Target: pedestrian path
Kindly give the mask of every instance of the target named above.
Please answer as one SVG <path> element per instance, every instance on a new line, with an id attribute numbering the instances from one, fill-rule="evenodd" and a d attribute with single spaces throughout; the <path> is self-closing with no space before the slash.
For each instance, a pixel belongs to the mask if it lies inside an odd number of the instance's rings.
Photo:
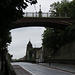
<path id="1" fill-rule="evenodd" d="M 14 65 L 13 67 L 14 67 L 15 69 L 18 69 L 15 71 L 17 75 L 31 75 L 32 74 L 32 75 L 75 75 L 75 74 L 72 73 L 66 72 L 65 71 L 57 70 L 57 69 L 49 68 L 50 67 L 43 66 L 39 64 L 35 64 L 35 63 L 18 62 L 18 63 L 13 63 L 12 65 Z M 26 71 L 27 70 L 30 73 L 22 72 L 23 70 Z M 20 71 L 19 69 L 21 69 Z M 28 74 L 31 73 L 31 74 Z M 25 70 L 24 69 L 25 69 Z"/>
<path id="2" fill-rule="evenodd" d="M 33 75 L 31 74 L 20 66 L 18 65 L 12 65 L 16 73 L 16 75 Z"/>
<path id="3" fill-rule="evenodd" d="M 50 63 L 38 63 L 41 65 L 46 66 L 51 68 L 60 70 L 68 72 L 75 74 L 75 65 L 63 64 L 54 63 L 48 64 Z"/>

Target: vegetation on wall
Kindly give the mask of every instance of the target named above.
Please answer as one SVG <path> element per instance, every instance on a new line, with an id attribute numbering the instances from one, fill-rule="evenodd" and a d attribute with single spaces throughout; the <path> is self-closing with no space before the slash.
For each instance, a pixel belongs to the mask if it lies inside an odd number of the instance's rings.
<path id="1" fill-rule="evenodd" d="M 65 16 L 68 16 L 69 14 L 69 6 L 68 8 L 69 1 L 67 0 L 62 0 L 61 2 L 57 1 L 59 2 L 54 2 L 54 3 L 50 5 L 50 10 L 49 10 L 52 14 L 53 16 L 63 16 L 61 17 Z M 55 15 L 55 14 L 56 14 L 57 15 Z"/>
<path id="2" fill-rule="evenodd" d="M 75 1 L 68 2 L 70 1 L 67 0 L 63 0 L 60 2 L 56 2 L 49 6 L 51 7 L 50 11 L 52 14 L 52 16 L 56 16 L 59 15 L 57 13 L 62 13 L 60 12 L 67 14 L 65 13 L 70 12 L 68 13 L 69 17 L 71 17 L 73 20 L 72 25 L 71 25 L 66 28 L 64 29 L 66 30 L 61 30 L 53 28 L 46 28 L 46 29 L 43 34 L 43 43 L 44 47 L 48 50 L 51 50 L 52 53 L 56 52 L 60 47 L 70 42 L 75 41 L 75 8 L 74 10 L 75 6 Z M 56 15 L 55 14 L 56 12 Z"/>

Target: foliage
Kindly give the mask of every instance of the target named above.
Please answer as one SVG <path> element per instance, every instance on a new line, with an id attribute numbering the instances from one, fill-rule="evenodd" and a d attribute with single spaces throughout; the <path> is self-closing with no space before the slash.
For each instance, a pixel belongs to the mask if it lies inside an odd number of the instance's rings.
<path id="1" fill-rule="evenodd" d="M 60 33 L 61 31 L 57 29 L 51 28 L 46 28 L 46 29 L 43 34 L 43 44 L 46 49 L 51 51 L 52 52 L 57 51 L 57 49 L 58 49 L 60 45 L 59 42 L 60 38 L 58 37 L 60 37 Z"/>
<path id="2" fill-rule="evenodd" d="M 62 13 L 60 12 L 65 13 L 67 13 L 68 11 L 68 15 L 73 19 L 73 21 L 72 25 L 68 26 L 63 32 L 63 30 L 59 30 L 54 28 L 46 28 L 46 29 L 43 34 L 43 44 L 45 48 L 46 46 L 47 50 L 50 50 L 51 48 L 51 51 L 55 52 L 62 46 L 70 42 L 75 41 L 75 8 L 74 10 L 75 6 L 75 1 L 68 2 L 70 1 L 67 0 L 62 0 L 61 2 L 57 2 L 56 4 L 56 2 L 49 6 L 51 6 L 50 12 L 52 13 L 52 16 L 58 16 L 57 14 L 55 15 L 55 13 Z"/>
<path id="3" fill-rule="evenodd" d="M 7 54 L 8 60 L 11 61 L 12 61 L 12 59 L 13 55 L 10 55 L 8 52 Z"/>
<path id="4" fill-rule="evenodd" d="M 24 11 L 23 13 L 23 9 L 24 9 L 28 6 L 27 2 L 32 4 L 36 4 L 38 2 L 35 0 L 24 0 L 26 1 L 22 0 L 1 0 L 0 3 L 0 15 L 1 21 L 0 22 L 2 25 L 0 27 L 6 27 L 8 28 L 10 23 L 11 23 L 16 20 L 22 17 L 23 17 Z M 5 26 L 3 26 L 3 25 L 4 25 Z"/>
<path id="5" fill-rule="evenodd" d="M 11 37 L 10 32 L 6 32 L 8 31 L 4 32 L 3 33 L 1 37 L 0 48 L 3 47 L 7 47 L 9 45 L 7 44 L 11 42 Z M 3 36 L 3 34 L 4 34 L 4 35 Z"/>
<path id="6" fill-rule="evenodd" d="M 3 69 L 3 59 L 6 57 L 7 47 L 10 43 L 11 41 L 11 36 L 9 31 L 11 26 L 12 26 L 12 23 L 18 19 L 22 18 L 24 13 L 23 10 L 24 9 L 29 5 L 26 3 L 35 4 L 38 2 L 35 0 L 0 0 L 0 50 L 2 53 L 2 57 L 1 62 L 2 60 L 1 64 L 2 62 L 1 69 L 2 71 Z"/>
<path id="7" fill-rule="evenodd" d="M 52 28 L 46 28 L 45 32 L 44 30 L 43 39 L 43 44 L 49 48 L 49 47 L 54 48 L 57 42 L 57 36 L 56 38 L 57 35 L 54 29 Z M 54 41 L 54 42 L 53 43 L 53 41 Z"/>
<path id="8" fill-rule="evenodd" d="M 59 16 L 61 13 L 61 16 L 66 16 L 67 15 L 68 17 L 69 13 L 68 14 L 69 10 L 69 6 L 68 8 L 69 1 L 67 0 L 62 0 L 61 2 L 57 1 L 59 2 L 55 2 L 49 6 L 52 7 L 50 9 L 50 13 L 51 11 L 52 15 L 57 16 Z M 55 15 L 55 14 L 56 14 L 57 15 Z"/>
<path id="9" fill-rule="evenodd" d="M 75 8 L 74 10 L 75 6 L 75 1 L 73 0 L 74 1 L 70 2 L 68 6 L 69 6 L 69 10 L 70 16 L 71 16 L 73 20 L 73 24 L 75 24 Z"/>
<path id="10" fill-rule="evenodd" d="M 66 44 L 70 42 L 75 41 L 75 28 L 73 27 L 73 29 L 71 29 L 69 26 L 64 32 L 63 30 L 55 29 L 55 28 L 46 28 L 46 30 L 44 31 L 44 33 L 43 33 L 43 39 L 42 40 L 43 40 L 43 44 L 44 46 L 50 52 L 51 55 L 55 53 L 61 47 Z M 75 25 L 74 25 L 75 26 Z"/>
<path id="11" fill-rule="evenodd" d="M 6 44 L 11 42 L 11 38 L 10 33 L 9 31 L 11 26 L 13 22 L 20 18 L 22 18 L 24 13 L 23 10 L 24 9 L 29 5 L 26 3 L 35 4 L 38 2 L 35 0 L 1 0 L 0 3 L 0 25 L 1 23 L 0 28 L 0 48 L 3 47 L 7 46 L 8 45 Z"/>

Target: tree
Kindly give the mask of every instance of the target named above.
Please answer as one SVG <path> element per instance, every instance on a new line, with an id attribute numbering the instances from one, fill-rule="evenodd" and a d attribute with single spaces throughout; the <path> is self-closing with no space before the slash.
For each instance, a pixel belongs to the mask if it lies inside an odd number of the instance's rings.
<path id="1" fill-rule="evenodd" d="M 56 16 L 63 16 L 61 17 L 66 16 L 67 16 L 69 11 L 68 7 L 69 1 L 67 0 L 62 0 L 61 2 L 57 1 L 59 2 L 55 2 L 49 6 L 51 7 L 50 10 L 51 14 L 52 12 L 52 15 Z M 55 14 L 56 14 L 57 15 L 55 15 Z"/>
<path id="2" fill-rule="evenodd" d="M 43 34 L 43 38 L 42 41 L 43 39 L 43 44 L 44 48 L 45 48 L 49 51 L 51 56 L 52 56 L 53 53 L 57 51 L 60 45 L 59 46 L 59 41 L 60 37 L 59 39 L 60 30 L 52 28 L 46 28 L 46 29 Z"/>
<path id="3" fill-rule="evenodd" d="M 69 6 L 69 10 L 70 16 L 71 16 L 73 20 L 73 24 L 75 24 L 75 8 L 74 10 L 75 6 L 75 1 L 71 1 L 73 2 L 70 2 L 68 6 Z"/>
<path id="4" fill-rule="evenodd" d="M 9 28 L 11 26 L 8 24 L 12 24 L 12 22 L 22 17 L 23 17 L 24 11 L 23 13 L 23 9 L 24 9 L 28 6 L 27 3 L 34 4 L 38 3 L 37 2 L 36 0 L 24 0 L 26 1 L 22 0 L 1 0 L 0 3 L 0 16 L 1 20 L 0 23 L 3 25 L 0 26 L 1 28 L 4 27 Z"/>
<path id="5" fill-rule="evenodd" d="M 4 44 L 9 43 L 7 36 L 8 37 L 10 38 L 9 31 L 11 26 L 13 22 L 20 18 L 22 18 L 24 13 L 23 10 L 24 9 L 28 6 L 27 3 L 34 4 L 38 3 L 37 2 L 36 0 L 24 0 L 26 1 L 22 0 L 1 0 L 0 3 L 0 19 L 1 17 L 0 21 L 1 19 L 0 24 L 1 24 L 0 27 L 0 39 L 3 41 L 0 41 L 0 43 Z M 6 42 L 6 40 L 7 40 L 7 41 Z"/>
<path id="6" fill-rule="evenodd" d="M 68 2 L 67 0 L 62 0 L 61 3 L 59 2 L 56 3 L 56 2 L 51 5 L 51 10 L 50 10 L 53 15 L 52 16 L 58 16 L 57 12 L 58 13 L 62 13 L 61 12 L 65 13 L 69 12 L 69 14 L 68 14 L 73 20 L 73 21 L 72 25 L 71 25 L 66 28 L 64 29 L 66 30 L 60 30 L 53 28 L 46 28 L 46 29 L 43 34 L 43 42 L 44 48 L 45 46 L 47 50 L 49 50 L 53 51 L 53 54 L 62 46 L 70 42 L 75 41 L 75 8 L 74 10 L 75 6 L 75 1 Z M 56 12 L 56 15 L 55 14 Z"/>
<path id="7" fill-rule="evenodd" d="M 24 12 L 22 11 L 29 5 L 26 3 L 35 4 L 37 3 L 37 0 L 0 0 L 0 51 L 2 51 L 2 67 L 1 69 L 3 70 L 3 64 L 4 58 L 5 58 L 7 57 L 3 57 L 4 54 L 5 56 L 5 50 L 7 50 L 8 43 L 9 45 L 11 41 L 10 31 L 9 33 L 9 31 L 11 26 L 13 22 L 23 17 Z"/>

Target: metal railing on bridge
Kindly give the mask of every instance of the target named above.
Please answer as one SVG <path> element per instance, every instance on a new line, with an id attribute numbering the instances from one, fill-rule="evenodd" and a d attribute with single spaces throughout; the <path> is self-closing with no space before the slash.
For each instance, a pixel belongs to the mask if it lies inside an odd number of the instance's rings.
<path id="1" fill-rule="evenodd" d="M 69 17 L 68 14 L 64 13 L 53 13 L 47 12 L 49 13 L 45 12 L 26 12 L 24 15 L 24 17 Z"/>

